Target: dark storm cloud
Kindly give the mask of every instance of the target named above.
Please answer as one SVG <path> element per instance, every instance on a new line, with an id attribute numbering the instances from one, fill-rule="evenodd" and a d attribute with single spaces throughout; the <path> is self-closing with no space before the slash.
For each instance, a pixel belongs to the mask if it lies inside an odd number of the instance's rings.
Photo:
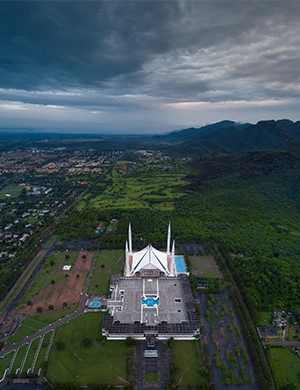
<path id="1" fill-rule="evenodd" d="M 300 94 L 300 50 L 300 28 L 299 23 L 300 1 L 176 1 L 124 1 L 4 1 L 0 3 L 0 94 L 6 111 L 10 109 L 9 102 L 13 103 L 12 110 L 21 109 L 21 104 L 27 104 L 26 110 L 30 112 L 30 105 L 69 107 L 88 111 L 117 110 L 120 115 L 130 109 L 163 109 L 164 105 L 178 102 L 209 103 L 244 101 L 253 102 L 276 100 L 288 101 L 299 98 Z"/>
<path id="2" fill-rule="evenodd" d="M 150 54 L 167 51 L 170 45 L 166 37 L 169 20 L 176 16 L 176 4 L 172 5 L 165 3 L 156 3 L 73 2 L 7 2 L 1 4 L 0 23 L 0 35 L 5 38 L 1 42 L 1 86 L 17 88 L 32 89 L 50 86 L 59 87 L 101 85 L 105 81 L 117 76 L 135 72 L 139 70 Z M 153 25 L 154 20 L 160 28 L 155 29 Z"/>

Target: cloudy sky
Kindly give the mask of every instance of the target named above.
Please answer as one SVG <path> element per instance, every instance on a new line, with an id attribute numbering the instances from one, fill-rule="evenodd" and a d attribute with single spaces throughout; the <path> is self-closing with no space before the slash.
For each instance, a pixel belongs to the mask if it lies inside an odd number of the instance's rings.
<path id="1" fill-rule="evenodd" d="M 68 1 L 4 1 L 0 2 L 0 129 L 22 128 L 46 131 L 59 131 L 113 133 L 159 133 L 192 126 L 196 127 L 226 119 L 255 123 L 259 120 L 286 118 L 299 121 L 300 75 L 300 1 L 248 0 L 225 1 L 175 0 Z"/>

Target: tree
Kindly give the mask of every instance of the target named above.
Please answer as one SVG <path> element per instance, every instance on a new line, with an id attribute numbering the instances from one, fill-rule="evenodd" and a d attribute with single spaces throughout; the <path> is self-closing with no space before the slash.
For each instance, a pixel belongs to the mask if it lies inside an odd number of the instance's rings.
<path id="1" fill-rule="evenodd" d="M 48 307 L 49 310 L 54 310 L 54 306 L 50 304 Z"/>
<path id="2" fill-rule="evenodd" d="M 37 307 L 36 309 L 37 313 L 42 313 L 42 307 Z"/>
<path id="3" fill-rule="evenodd" d="M 65 349 L 65 345 L 61 340 L 60 342 L 59 340 L 55 342 L 55 345 L 58 350 L 61 351 Z"/>
<path id="4" fill-rule="evenodd" d="M 80 275 L 78 273 L 76 276 L 76 279 L 79 279 L 80 277 Z"/>
<path id="5" fill-rule="evenodd" d="M 52 260 L 50 262 L 51 267 L 52 266 L 56 263 Z"/>
<path id="6" fill-rule="evenodd" d="M 55 284 L 55 280 L 53 278 L 51 281 L 52 286 L 53 285 Z"/>
<path id="7" fill-rule="evenodd" d="M 207 367 L 203 366 L 199 369 L 199 370 L 201 374 L 201 375 L 205 377 L 209 375 L 209 369 Z"/>
<path id="8" fill-rule="evenodd" d="M 63 302 L 63 308 L 67 308 L 68 307 L 68 303 L 67 302 Z"/>
<path id="9" fill-rule="evenodd" d="M 27 302 L 27 306 L 31 306 L 32 303 L 29 299 Z"/>
<path id="10" fill-rule="evenodd" d="M 86 337 L 84 339 L 83 337 L 83 342 L 86 347 L 90 347 L 92 344 L 92 342 L 90 338 Z"/>

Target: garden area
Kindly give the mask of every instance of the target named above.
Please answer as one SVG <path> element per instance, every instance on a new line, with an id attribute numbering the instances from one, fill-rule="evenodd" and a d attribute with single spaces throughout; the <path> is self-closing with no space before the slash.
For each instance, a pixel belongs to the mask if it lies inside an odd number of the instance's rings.
<path id="1" fill-rule="evenodd" d="M 207 373 L 204 364 L 199 341 L 175 341 L 172 348 L 173 354 L 173 372 L 175 376 L 174 383 L 178 386 L 194 386 L 198 385 L 202 383 L 207 383 L 206 378 L 205 379 Z"/>
<path id="2" fill-rule="evenodd" d="M 183 173 L 146 173 L 141 173 L 137 176 L 127 176 L 123 169 L 115 168 L 107 175 L 106 180 L 107 185 L 103 193 L 96 196 L 89 196 L 78 204 L 78 210 L 82 210 L 87 207 L 110 209 L 130 209 L 151 208 L 166 209 L 170 210 L 174 209 L 173 201 L 185 194 L 180 187 L 188 182 L 182 180 Z"/>
<path id="3" fill-rule="evenodd" d="M 102 313 L 85 313 L 64 325 L 58 327 L 49 358 L 46 377 L 53 386 L 57 383 L 73 383 L 77 385 L 102 384 L 119 385 L 127 383 L 126 378 L 126 345 L 125 341 L 108 341 L 102 337 Z"/>
<path id="4" fill-rule="evenodd" d="M 112 275 L 119 273 L 123 273 L 124 267 L 124 250 L 103 250 L 98 253 L 93 272 L 92 277 L 89 284 L 88 291 L 88 295 L 103 295 L 108 294 L 109 290 L 109 282 Z"/>
<path id="5" fill-rule="evenodd" d="M 271 367 L 277 389 L 291 389 L 300 390 L 300 359 L 292 349 L 291 347 L 274 347 L 268 346 L 266 350 L 268 359 Z"/>

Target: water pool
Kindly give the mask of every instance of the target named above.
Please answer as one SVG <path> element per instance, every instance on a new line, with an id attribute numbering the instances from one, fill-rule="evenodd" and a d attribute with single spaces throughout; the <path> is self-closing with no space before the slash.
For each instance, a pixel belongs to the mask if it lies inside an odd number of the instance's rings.
<path id="1" fill-rule="evenodd" d="M 147 297 L 149 298 L 142 299 L 142 305 L 145 305 L 147 307 L 153 307 L 159 305 L 159 299 L 157 296 L 156 298 L 152 297 Z"/>
<path id="2" fill-rule="evenodd" d="M 90 303 L 90 307 L 93 308 L 98 308 L 100 306 L 100 302 L 98 301 L 93 301 Z"/>
<path id="3" fill-rule="evenodd" d="M 184 273 L 186 272 L 185 261 L 184 263 L 184 258 L 179 256 L 175 256 L 175 261 L 177 273 Z"/>

